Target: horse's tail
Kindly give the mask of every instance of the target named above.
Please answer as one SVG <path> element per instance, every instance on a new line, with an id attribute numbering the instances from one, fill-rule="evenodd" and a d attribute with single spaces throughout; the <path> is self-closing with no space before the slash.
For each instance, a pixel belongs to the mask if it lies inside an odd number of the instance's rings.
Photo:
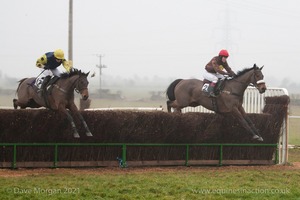
<path id="1" fill-rule="evenodd" d="M 17 93 L 20 87 L 20 85 L 28 78 L 25 78 L 21 79 L 19 82 L 18 80 L 19 84 L 17 88 L 16 93 Z"/>
<path id="2" fill-rule="evenodd" d="M 176 99 L 175 96 L 174 90 L 177 84 L 182 80 L 184 79 L 177 79 L 171 83 L 168 87 L 166 93 L 167 96 L 169 100 L 174 101 Z"/>

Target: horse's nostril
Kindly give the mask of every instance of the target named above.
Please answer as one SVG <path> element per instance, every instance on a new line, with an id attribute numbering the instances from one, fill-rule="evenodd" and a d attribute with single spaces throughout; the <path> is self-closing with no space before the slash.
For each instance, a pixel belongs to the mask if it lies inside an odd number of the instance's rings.
<path id="1" fill-rule="evenodd" d="M 81 98 L 83 98 L 83 100 L 87 100 L 89 96 L 87 95 L 85 95 Z"/>
<path id="2" fill-rule="evenodd" d="M 262 88 L 261 91 L 261 93 L 264 93 L 266 90 L 266 88 Z"/>

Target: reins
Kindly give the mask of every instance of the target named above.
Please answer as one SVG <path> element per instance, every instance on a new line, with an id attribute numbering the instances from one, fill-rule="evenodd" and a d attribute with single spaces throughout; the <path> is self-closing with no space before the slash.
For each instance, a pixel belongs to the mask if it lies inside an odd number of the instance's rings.
<path id="1" fill-rule="evenodd" d="M 236 82 L 246 86 L 246 87 L 251 86 L 257 88 L 258 88 L 258 85 L 264 83 L 266 82 L 262 79 L 257 81 L 256 80 L 255 78 L 256 84 L 251 83 L 251 82 L 247 84 L 247 83 L 237 80 L 234 78 L 230 79 Z M 224 90 L 221 90 L 220 92 L 236 96 L 240 96 L 239 97 L 243 96 L 243 93 L 241 94 L 236 93 Z M 252 75 L 256 74 L 255 73 L 255 71 L 254 71 Z"/>
<path id="2" fill-rule="evenodd" d="M 75 89 L 73 90 L 72 91 L 76 90 L 74 91 L 77 93 L 79 93 L 83 90 L 87 88 L 88 87 L 80 88 L 78 86 L 78 82 L 80 78 L 80 76 L 73 82 L 71 87 Z M 58 85 L 57 84 L 53 84 L 54 88 L 55 87 L 60 91 L 67 94 L 69 92 L 67 91 Z M 75 85 L 76 83 L 76 87 Z"/>

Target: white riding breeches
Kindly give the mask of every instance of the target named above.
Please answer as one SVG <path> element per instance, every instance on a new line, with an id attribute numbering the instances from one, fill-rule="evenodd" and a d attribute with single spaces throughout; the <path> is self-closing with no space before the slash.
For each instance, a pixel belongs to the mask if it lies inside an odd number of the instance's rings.
<path id="1" fill-rule="evenodd" d="M 50 70 L 45 70 L 42 68 L 41 67 L 42 74 L 40 74 L 37 78 L 36 76 L 35 85 L 40 89 L 45 77 L 48 76 L 53 76 L 53 75 L 61 77 L 60 76 L 60 71 L 58 69 Z"/>
<path id="2" fill-rule="evenodd" d="M 36 77 L 35 81 L 35 85 L 40 89 L 45 77 L 48 76 L 54 76 L 52 75 L 60 77 L 60 71 L 58 69 L 48 70 L 44 70 L 42 67 L 41 69 L 42 73 L 37 77 Z"/>
<path id="3" fill-rule="evenodd" d="M 45 70 L 43 73 L 44 76 L 52 76 L 52 75 L 60 77 L 61 72 L 56 68 L 55 69 Z M 42 71 L 45 69 L 41 69 Z"/>
<path id="4" fill-rule="evenodd" d="M 217 73 L 210 73 L 205 70 L 204 74 L 203 75 L 204 79 L 206 79 L 214 83 L 217 83 L 218 79 L 224 78 L 224 75 Z"/>

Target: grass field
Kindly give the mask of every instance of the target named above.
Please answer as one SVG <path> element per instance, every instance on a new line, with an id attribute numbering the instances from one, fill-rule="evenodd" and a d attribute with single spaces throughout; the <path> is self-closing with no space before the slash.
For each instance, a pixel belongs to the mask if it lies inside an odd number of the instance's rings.
<path id="1" fill-rule="evenodd" d="M 289 149 L 289 152 L 288 159 L 290 163 L 299 162 L 300 162 L 300 148 L 295 148 L 297 149 Z"/>
<path id="2" fill-rule="evenodd" d="M 30 200 L 41 199 L 67 199 L 65 200 L 74 199 L 112 199 L 129 200 L 144 199 L 148 200 L 155 199 L 192 199 L 263 199 L 299 199 L 300 193 L 299 183 L 300 179 L 300 149 L 291 149 L 289 158 L 293 162 L 285 166 L 234 166 L 212 167 L 165 167 L 119 168 L 65 169 L 19 169 L 15 170 L 5 169 L 0 169 L 0 194 L 1 200 L 20 199 L 26 199 Z"/>
<path id="3" fill-rule="evenodd" d="M 289 144 L 297 145 L 300 146 L 300 120 L 299 118 L 295 119 L 290 118 L 289 121 Z M 300 116 L 300 106 L 291 105 L 289 114 L 293 116 Z"/>
<path id="4" fill-rule="evenodd" d="M 1 199 L 106 199 L 213 199 L 299 199 L 300 193 L 300 189 L 298 184 L 300 180 L 300 172 L 299 167 L 289 166 L 229 166 L 227 167 L 198 167 L 130 168 L 126 169 L 114 168 L 84 169 L 59 169 L 11 170 L 0 170 L 0 191 Z"/>

